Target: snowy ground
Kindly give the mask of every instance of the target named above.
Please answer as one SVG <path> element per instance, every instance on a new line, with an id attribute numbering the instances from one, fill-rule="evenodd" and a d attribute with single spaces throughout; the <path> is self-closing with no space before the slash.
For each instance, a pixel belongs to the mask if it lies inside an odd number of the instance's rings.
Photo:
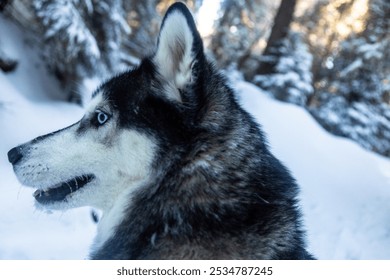
<path id="1" fill-rule="evenodd" d="M 268 136 L 269 143 L 274 153 L 293 173 L 301 187 L 301 201 L 311 250 L 319 259 L 390 259 L 390 161 L 363 149 L 354 142 L 330 135 L 317 124 L 307 112 L 296 106 L 273 100 L 253 86 L 242 82 L 237 84 L 237 88 L 241 93 L 243 105 L 259 120 Z"/>
<path id="2" fill-rule="evenodd" d="M 265 131 L 274 154 L 288 166 L 301 186 L 301 200 L 305 223 L 308 233 L 309 248 L 314 255 L 321 259 L 390 259 L 390 161 L 366 151 L 350 141 L 329 135 L 302 109 L 292 105 L 281 103 L 272 99 L 252 85 L 242 82 L 234 82 L 242 103 L 261 123 Z M 36 136 L 55 130 L 76 121 L 82 114 L 81 108 L 48 97 L 60 91 L 57 84 L 46 73 L 35 54 L 26 47 L 19 30 L 7 23 L 0 16 L 0 48 L 21 61 L 16 72 L 6 75 L 0 71 L 0 191 L 0 259 L 82 259 L 86 257 L 95 232 L 95 227 L 90 217 L 90 209 L 86 208 L 60 213 L 46 213 L 36 210 L 33 205 L 32 190 L 21 186 L 17 181 L 5 154 L 9 149 Z"/>

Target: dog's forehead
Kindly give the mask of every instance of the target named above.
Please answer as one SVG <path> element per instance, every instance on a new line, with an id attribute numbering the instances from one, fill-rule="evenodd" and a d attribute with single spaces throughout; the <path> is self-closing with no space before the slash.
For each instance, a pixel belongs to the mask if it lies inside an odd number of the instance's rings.
<path id="1" fill-rule="evenodd" d="M 116 106 L 120 103 L 127 102 L 133 98 L 136 91 L 137 87 L 131 86 L 133 85 L 126 80 L 132 79 L 130 75 L 120 76 L 115 77 L 103 84 L 94 92 L 87 108 L 87 111 L 93 111 L 97 108 L 102 108 L 108 106 Z"/>
<path id="2" fill-rule="evenodd" d="M 96 90 L 92 97 L 92 98 L 89 103 L 86 111 L 89 113 L 93 112 L 99 107 L 105 106 L 103 105 L 108 102 L 105 101 L 104 93 L 102 88 L 98 88 L 100 89 Z"/>
<path id="3" fill-rule="evenodd" d="M 102 108 L 106 106 L 111 106 L 111 108 L 121 108 L 123 111 L 139 104 L 149 94 L 154 91 L 155 85 L 158 84 L 158 80 L 155 76 L 154 66 L 147 60 L 145 61 L 138 66 L 115 76 L 103 83 L 93 94 L 87 110 L 89 111 L 93 111 L 97 108 Z"/>

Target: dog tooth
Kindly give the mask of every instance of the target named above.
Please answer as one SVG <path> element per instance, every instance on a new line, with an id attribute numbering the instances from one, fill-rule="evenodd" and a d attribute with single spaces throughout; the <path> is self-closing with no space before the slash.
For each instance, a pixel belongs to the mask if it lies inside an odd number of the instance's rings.
<path id="1" fill-rule="evenodd" d="M 38 197 L 42 196 L 42 193 L 43 191 L 39 189 L 37 189 L 33 194 L 34 197 L 40 196 Z"/>

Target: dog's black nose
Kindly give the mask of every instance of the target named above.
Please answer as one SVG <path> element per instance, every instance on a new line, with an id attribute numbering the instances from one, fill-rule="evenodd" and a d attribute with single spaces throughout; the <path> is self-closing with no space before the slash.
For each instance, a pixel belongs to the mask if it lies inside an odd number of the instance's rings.
<path id="1" fill-rule="evenodd" d="M 8 159 L 10 163 L 15 164 L 23 157 L 22 152 L 21 153 L 22 149 L 21 147 L 16 147 L 12 149 L 8 152 Z"/>

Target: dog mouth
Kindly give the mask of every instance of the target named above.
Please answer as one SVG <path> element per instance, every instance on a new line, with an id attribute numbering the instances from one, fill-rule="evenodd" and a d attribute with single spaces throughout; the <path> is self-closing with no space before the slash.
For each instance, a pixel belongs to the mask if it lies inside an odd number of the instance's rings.
<path id="1" fill-rule="evenodd" d="M 78 176 L 65 182 L 59 183 L 49 188 L 45 189 L 39 189 L 34 192 L 33 196 L 39 203 L 43 204 L 47 204 L 60 201 L 64 201 L 71 194 L 75 192 L 83 187 L 90 182 L 96 177 L 92 174 L 87 174 L 85 175 Z"/>

